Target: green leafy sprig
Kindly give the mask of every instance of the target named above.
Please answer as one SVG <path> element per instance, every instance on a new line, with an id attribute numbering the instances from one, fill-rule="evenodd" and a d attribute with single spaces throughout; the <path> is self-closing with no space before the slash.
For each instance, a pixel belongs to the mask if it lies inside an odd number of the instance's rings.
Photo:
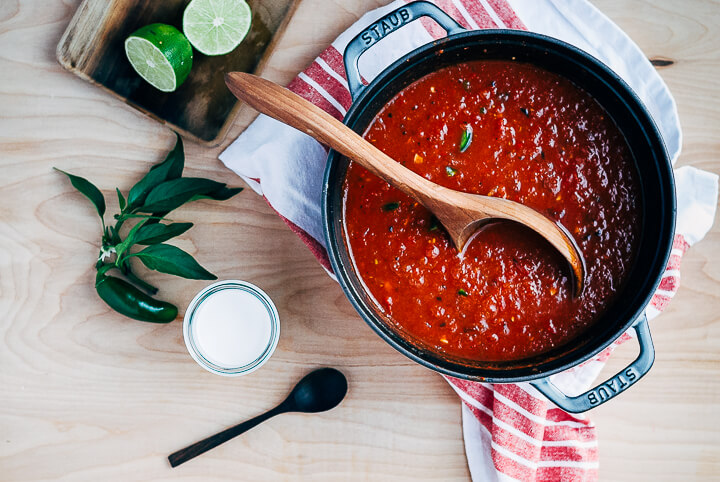
<path id="1" fill-rule="evenodd" d="M 194 224 L 174 222 L 166 218 L 168 214 L 186 203 L 201 199 L 208 199 L 221 201 L 229 199 L 240 192 L 243 188 L 229 188 L 223 183 L 204 178 L 182 177 L 184 166 L 184 151 L 181 137 L 177 135 L 176 145 L 164 161 L 152 166 L 145 176 L 131 188 L 126 196 L 116 187 L 120 213 L 114 215 L 115 225 L 106 225 L 104 217 L 106 209 L 105 199 L 97 187 L 84 178 L 56 169 L 67 176 L 74 187 L 93 203 L 101 220 L 102 231 L 100 251 L 96 265 L 99 279 L 111 270 L 119 270 L 128 281 L 150 295 L 156 294 L 158 289 L 139 278 L 131 268 L 130 259 L 137 258 L 149 269 L 190 279 L 212 280 L 218 278 L 205 269 L 188 253 L 164 242 L 186 232 Z M 136 222 L 123 237 L 122 229 L 130 221 Z M 145 246 L 140 251 L 136 246 Z"/>

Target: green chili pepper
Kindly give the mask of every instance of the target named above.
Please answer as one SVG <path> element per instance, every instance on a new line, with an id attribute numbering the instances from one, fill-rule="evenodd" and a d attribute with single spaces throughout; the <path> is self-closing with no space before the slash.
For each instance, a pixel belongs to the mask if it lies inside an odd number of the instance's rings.
<path id="1" fill-rule="evenodd" d="M 167 323 L 173 321 L 176 317 L 178 312 L 177 307 L 167 302 L 156 300 L 129 283 L 119 278 L 98 274 L 96 281 L 96 290 L 101 299 L 107 303 L 112 309 L 126 316 L 137 320 L 158 323 Z"/>

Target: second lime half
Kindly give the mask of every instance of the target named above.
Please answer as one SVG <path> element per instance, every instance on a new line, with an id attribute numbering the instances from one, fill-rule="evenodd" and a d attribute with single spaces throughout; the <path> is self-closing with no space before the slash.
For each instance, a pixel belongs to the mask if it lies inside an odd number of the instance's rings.
<path id="1" fill-rule="evenodd" d="M 183 30 L 189 41 L 197 50 L 206 55 L 220 55 L 228 53 L 235 49 L 249 32 L 252 20 L 252 11 L 245 0 L 192 0 L 185 9 L 183 17 Z"/>

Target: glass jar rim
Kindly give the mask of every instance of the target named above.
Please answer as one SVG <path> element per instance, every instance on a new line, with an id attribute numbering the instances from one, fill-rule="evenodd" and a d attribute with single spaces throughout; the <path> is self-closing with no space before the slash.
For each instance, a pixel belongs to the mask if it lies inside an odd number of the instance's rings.
<path id="1" fill-rule="evenodd" d="M 185 314 L 183 324 L 183 336 L 188 351 L 194 360 L 202 367 L 212 373 L 224 376 L 238 376 L 248 374 L 256 370 L 266 362 L 272 355 L 278 343 L 280 331 L 279 315 L 273 302 L 265 292 L 254 284 L 240 280 L 222 280 L 208 286 L 199 292 L 190 303 Z M 209 360 L 198 346 L 196 342 L 192 327 L 195 316 L 201 304 L 211 296 L 223 290 L 240 290 L 250 294 L 257 298 L 266 310 L 269 316 L 271 330 L 267 345 L 260 356 L 248 364 L 237 367 L 228 367 L 219 365 Z"/>

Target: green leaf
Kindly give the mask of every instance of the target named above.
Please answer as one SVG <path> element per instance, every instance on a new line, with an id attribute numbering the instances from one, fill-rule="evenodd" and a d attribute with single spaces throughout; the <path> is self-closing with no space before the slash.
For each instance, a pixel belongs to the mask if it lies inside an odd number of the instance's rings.
<path id="1" fill-rule="evenodd" d="M 181 136 L 176 132 L 176 143 L 174 147 L 163 162 L 152 167 L 151 170 L 159 169 L 163 169 L 167 172 L 166 180 L 175 179 L 181 177 L 184 167 L 184 148 Z"/>
<path id="2" fill-rule="evenodd" d="M 191 255 L 174 246 L 165 244 L 150 245 L 142 251 L 131 255 L 140 259 L 149 269 L 190 279 L 198 279 L 213 280 L 218 278 L 200 266 Z"/>
<path id="3" fill-rule="evenodd" d="M 136 236 L 138 232 L 143 226 L 146 223 L 147 219 L 143 219 L 136 224 L 128 233 L 124 240 L 120 243 L 115 246 L 117 258 L 119 261 L 122 256 L 135 242 Z"/>
<path id="4" fill-rule="evenodd" d="M 73 186 L 93 203 L 102 221 L 106 207 L 104 198 L 101 192 L 97 187 L 87 180 L 81 177 L 73 175 L 54 167 L 55 170 L 64 174 L 69 178 Z"/>
<path id="5" fill-rule="evenodd" d="M 229 199 L 243 190 L 243 188 L 229 188 L 225 186 L 217 190 L 207 194 L 201 194 L 193 196 L 189 202 L 202 199 L 208 199 L 220 201 L 224 201 Z"/>
<path id="6" fill-rule="evenodd" d="M 145 176 L 132 187 L 128 195 L 127 203 L 130 208 L 134 209 L 142 205 L 149 193 L 157 186 L 166 181 L 179 178 L 182 174 L 184 167 L 184 151 L 181 137 L 176 133 L 177 139 L 176 144 L 172 151 L 168 154 L 165 160 L 153 166 Z"/>
<path id="7" fill-rule="evenodd" d="M 194 225 L 191 223 L 174 223 L 170 224 L 157 224 L 145 225 L 137 234 L 135 238 L 135 244 L 150 245 L 161 243 L 181 234 L 189 229 Z"/>
<path id="8" fill-rule="evenodd" d="M 187 178 L 184 177 L 164 182 L 155 187 L 147 196 L 143 205 L 136 210 L 147 213 L 168 212 L 173 210 L 188 202 L 196 195 L 208 195 L 219 190 L 226 185 L 212 180 L 201 178 Z"/>
<path id="9" fill-rule="evenodd" d="M 126 205 L 126 201 L 124 197 L 118 188 L 116 188 L 116 191 L 118 199 L 120 210 L 122 211 L 125 209 Z"/>
<path id="10" fill-rule="evenodd" d="M 452 167 L 450 166 L 446 166 L 446 174 L 451 177 L 455 176 L 456 175 L 458 171 Z"/>
<path id="11" fill-rule="evenodd" d="M 468 124 L 466 124 L 461 136 L 459 147 L 461 153 L 465 151 L 469 146 L 472 140 L 472 132 L 473 134 L 472 127 Z"/>
<path id="12" fill-rule="evenodd" d="M 394 211 L 395 210 L 399 207 L 400 203 L 398 202 L 390 202 L 382 206 L 382 210 L 386 212 Z"/>
<path id="13" fill-rule="evenodd" d="M 469 296 L 468 295 L 468 293 L 462 288 L 458 290 L 458 295 L 465 297 Z"/>

